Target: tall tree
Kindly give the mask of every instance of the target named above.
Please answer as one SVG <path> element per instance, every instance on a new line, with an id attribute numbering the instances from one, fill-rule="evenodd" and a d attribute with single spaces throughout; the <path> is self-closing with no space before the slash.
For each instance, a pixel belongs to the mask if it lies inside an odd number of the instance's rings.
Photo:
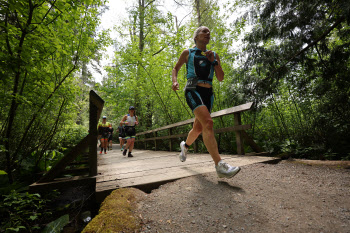
<path id="1" fill-rule="evenodd" d="M 265 2 L 257 1 L 249 1 L 255 4 L 248 14 L 244 15 L 238 24 L 252 23 L 253 29 L 245 36 L 246 46 L 242 55 L 245 59 L 241 70 L 236 74 L 244 78 L 244 90 L 247 97 L 256 101 L 262 107 L 267 103 L 275 104 L 280 103 L 283 108 L 273 110 L 279 112 L 280 127 L 285 128 L 282 140 L 295 140 L 304 146 L 322 147 L 322 151 L 344 156 L 350 148 L 346 140 L 350 128 L 349 123 L 346 119 L 350 116 L 348 92 L 350 86 L 349 77 L 349 42 L 350 2 L 345 0 L 333 1 L 324 0 L 316 1 L 300 1 L 270 0 Z M 300 123 L 294 124 L 291 118 L 296 116 Z M 297 129 L 298 125 L 311 126 L 306 130 L 302 127 Z M 294 131 L 298 137 L 286 132 Z"/>
<path id="2" fill-rule="evenodd" d="M 1 33 L 0 48 L 1 68 L 2 76 L 0 85 L 4 101 L 1 104 L 1 116 L 0 120 L 1 128 L 1 145 L 4 145 L 0 156 L 5 155 L 6 167 L 11 182 L 13 182 L 13 173 L 23 160 L 31 156 L 35 151 L 39 153 L 39 160 L 45 148 L 48 148 L 57 130 L 62 129 L 63 123 L 77 116 L 71 115 L 76 94 L 80 91 L 75 84 L 74 72 L 78 70 L 82 62 L 86 62 L 94 56 L 93 51 L 104 45 L 106 36 L 104 32 L 93 39 L 98 22 L 97 15 L 97 8 L 104 2 L 87 0 L 78 2 L 74 1 L 1 1 L 0 22 Z"/>
<path id="3" fill-rule="evenodd" d="M 129 92 L 132 90 L 137 90 L 137 94 L 141 96 L 136 102 L 140 105 L 138 109 L 138 114 L 142 114 L 140 118 L 147 122 L 143 127 L 148 128 L 171 123 L 177 121 L 183 120 L 193 116 L 190 112 L 184 100 L 183 93 L 181 92 L 175 94 L 169 87 L 171 86 L 171 71 L 175 64 L 181 52 L 190 45 L 193 45 L 192 33 L 198 27 L 195 23 L 197 14 L 194 13 L 191 21 L 186 24 L 182 24 L 178 23 L 177 18 L 169 12 L 165 16 L 157 7 L 157 1 L 151 1 L 145 2 L 139 1 L 137 5 L 130 9 L 130 14 L 129 21 L 124 23 L 120 30 L 120 40 L 124 39 L 124 42 L 118 44 L 115 60 L 115 67 L 109 69 L 110 73 L 110 79 L 114 79 L 117 84 L 115 93 L 123 99 L 121 108 L 126 110 L 125 102 L 131 102 L 137 99 L 135 95 Z M 211 48 L 220 54 L 225 61 L 225 69 L 229 74 L 234 57 L 229 46 L 234 38 L 230 38 L 231 30 L 226 27 L 224 20 L 227 16 L 220 16 L 218 7 L 214 7 L 216 2 L 212 1 L 200 1 L 200 14 L 204 14 L 204 23 L 209 24 L 212 28 L 212 41 Z M 215 108 L 221 108 L 230 104 L 221 97 L 225 94 L 218 90 L 218 104 Z M 186 80 L 185 75 L 187 70 L 182 69 L 179 76 L 179 79 L 183 84 Z M 188 2 L 189 12 L 197 12 L 190 9 L 195 9 L 195 1 Z M 118 111 L 115 104 L 112 104 L 113 108 Z M 155 112 L 158 117 L 153 117 Z M 127 34 L 125 28 L 128 28 Z M 225 103 L 223 107 L 221 103 Z"/>
<path id="4" fill-rule="evenodd" d="M 141 123 L 141 127 L 147 128 L 152 127 L 154 117 L 153 116 L 154 110 L 160 106 L 164 111 L 160 114 L 166 116 L 162 118 L 157 116 L 157 119 L 165 121 L 169 123 L 173 121 L 173 117 L 170 113 L 169 106 L 166 99 L 169 93 L 163 93 L 165 80 L 163 78 L 169 70 L 168 59 L 163 57 L 168 55 L 166 52 L 172 39 L 173 19 L 170 14 L 165 14 L 157 8 L 157 1 L 147 1 L 141 0 L 129 10 L 129 20 L 124 22 L 123 26 L 119 28 L 120 35 L 124 42 L 117 42 L 117 48 L 115 62 L 116 66 L 110 69 L 109 79 L 118 84 L 114 87 L 118 89 L 118 93 L 123 92 L 122 97 L 119 93 L 119 99 L 123 98 L 119 109 L 123 109 L 124 113 L 127 112 L 127 105 L 136 105 L 136 110 Z M 128 31 L 124 30 L 128 27 Z"/>

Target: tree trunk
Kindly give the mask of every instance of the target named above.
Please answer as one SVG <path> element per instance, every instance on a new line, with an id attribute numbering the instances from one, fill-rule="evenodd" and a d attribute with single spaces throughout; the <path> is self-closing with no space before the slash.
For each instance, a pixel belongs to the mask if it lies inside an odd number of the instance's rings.
<path id="1" fill-rule="evenodd" d="M 16 70 L 14 70 L 15 76 L 12 94 L 11 93 L 12 98 L 11 105 L 8 116 L 8 121 L 5 139 L 6 137 L 5 146 L 6 150 L 7 170 L 9 181 L 12 185 L 13 181 L 12 170 L 12 165 L 13 161 L 11 157 L 11 133 L 13 130 L 14 120 L 16 115 L 16 111 L 18 107 L 17 97 L 18 91 L 19 82 L 21 74 L 21 68 L 22 64 L 21 63 L 22 57 L 23 45 L 25 38 L 27 34 L 27 28 L 31 23 L 33 15 L 34 8 L 31 1 L 29 1 L 29 12 L 27 21 L 25 25 L 19 27 L 23 28 L 21 37 L 19 41 L 17 53 L 15 61 L 17 61 Z M 12 49 L 9 46 L 8 49 Z"/>
<path id="2" fill-rule="evenodd" d="M 201 18 L 200 5 L 200 0 L 195 0 L 195 6 L 197 15 L 197 19 L 198 27 L 202 26 Z"/>

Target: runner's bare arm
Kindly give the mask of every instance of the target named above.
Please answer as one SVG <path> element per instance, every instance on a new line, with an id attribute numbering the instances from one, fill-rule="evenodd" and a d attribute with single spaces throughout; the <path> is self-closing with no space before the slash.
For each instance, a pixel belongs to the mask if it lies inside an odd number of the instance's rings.
<path id="1" fill-rule="evenodd" d="M 185 49 L 181 54 L 179 59 L 172 71 L 172 88 L 174 91 L 179 90 L 179 85 L 177 81 L 177 77 L 178 73 L 181 68 L 183 64 L 187 63 L 188 58 L 189 54 L 189 50 L 187 49 Z"/>
<path id="2" fill-rule="evenodd" d="M 220 59 L 218 54 L 216 54 L 216 59 L 218 63 L 218 65 L 214 66 L 215 74 L 218 80 L 219 82 L 220 80 L 220 82 L 224 80 L 224 72 L 221 66 L 221 64 Z"/>
<path id="3" fill-rule="evenodd" d="M 122 126 L 124 124 L 126 119 L 127 119 L 127 115 L 125 115 L 122 119 L 120 123 Z"/>

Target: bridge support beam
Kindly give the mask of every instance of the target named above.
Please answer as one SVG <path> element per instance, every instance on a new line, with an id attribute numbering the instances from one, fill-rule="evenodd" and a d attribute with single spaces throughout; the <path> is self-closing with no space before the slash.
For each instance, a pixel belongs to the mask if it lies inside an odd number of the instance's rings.
<path id="1" fill-rule="evenodd" d="M 89 175 L 92 176 L 96 176 L 97 174 L 97 133 L 98 135 L 97 128 L 97 121 L 98 121 L 97 117 L 97 113 L 98 109 L 96 105 L 95 106 L 91 100 L 90 103 L 90 113 L 89 119 L 90 117 L 89 126 L 89 132 L 90 136 L 89 141 Z"/>
<path id="2" fill-rule="evenodd" d="M 173 148 L 172 144 L 172 140 L 170 137 L 169 142 L 169 151 L 172 151 L 172 146 Z M 169 136 L 171 136 L 173 132 L 173 130 L 171 127 L 169 130 Z"/>
<path id="3" fill-rule="evenodd" d="M 245 153 L 244 148 L 243 139 L 241 131 L 235 131 L 236 138 L 237 154 L 242 155 L 246 154 Z M 239 111 L 238 113 L 234 113 L 234 126 L 238 126 L 241 125 L 241 115 Z"/>

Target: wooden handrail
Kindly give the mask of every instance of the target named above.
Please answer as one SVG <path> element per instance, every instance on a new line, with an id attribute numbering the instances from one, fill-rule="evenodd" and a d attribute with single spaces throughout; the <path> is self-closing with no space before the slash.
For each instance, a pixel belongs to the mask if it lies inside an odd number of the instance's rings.
<path id="1" fill-rule="evenodd" d="M 100 118 L 102 111 L 102 110 L 104 106 L 104 100 L 99 96 L 92 90 L 91 90 L 89 94 L 90 101 L 95 107 L 96 105 L 97 111 L 97 117 L 96 126 L 97 128 L 98 120 Z"/>
<path id="2" fill-rule="evenodd" d="M 251 124 L 245 125 L 241 125 L 241 117 L 240 113 L 251 109 L 253 105 L 253 102 L 249 102 L 238 106 L 236 106 L 215 112 L 211 113 L 211 117 L 214 118 L 221 117 L 226 115 L 233 114 L 234 116 L 234 126 L 214 130 L 214 133 L 219 133 L 230 132 L 234 131 L 236 136 L 237 152 L 239 154 L 245 154 L 244 150 L 243 141 L 243 137 L 246 142 L 252 147 L 254 151 L 258 152 L 262 151 L 260 147 L 253 141 L 245 131 L 246 130 L 252 128 Z M 139 139 L 135 142 L 141 142 L 154 141 L 154 146 L 156 150 L 157 144 L 157 140 L 161 140 L 170 139 L 169 143 L 170 151 L 172 150 L 172 144 L 171 139 L 183 137 L 187 137 L 188 133 L 183 133 L 174 135 L 172 129 L 177 127 L 186 125 L 194 122 L 195 118 L 190 119 L 172 124 L 158 128 L 139 133 L 136 134 L 136 136 L 140 136 L 148 134 L 153 134 L 154 136 L 149 138 Z M 163 136 L 157 136 L 157 132 L 169 129 L 169 135 Z M 196 152 L 196 146 L 195 149 Z"/>
<path id="3" fill-rule="evenodd" d="M 214 133 L 220 133 L 236 131 L 243 131 L 249 129 L 251 129 L 251 124 L 247 124 L 249 125 L 242 125 L 230 127 L 225 128 L 217 129 L 214 130 Z M 188 135 L 188 133 L 182 133 L 184 134 L 171 135 L 156 137 L 141 139 L 137 140 L 140 141 L 150 141 L 164 139 L 168 139 L 175 138 L 184 137 Z"/>
<path id="4" fill-rule="evenodd" d="M 233 107 L 226 109 L 222 110 L 212 113 L 211 112 L 211 117 L 214 118 L 231 114 L 236 113 L 244 112 L 245 111 L 250 110 L 253 104 L 253 102 L 249 102 L 249 103 L 244 104 Z"/>
<path id="5" fill-rule="evenodd" d="M 211 113 L 211 117 L 214 118 L 231 114 L 235 113 L 239 113 L 245 111 L 250 110 L 253 104 L 253 102 L 249 102 L 249 103 L 244 104 L 226 109 Z M 144 131 L 146 132 L 137 133 L 136 136 L 144 135 L 147 134 L 163 130 L 185 125 L 193 123 L 195 118 L 192 118 L 190 119 L 172 124 L 158 128 L 152 130 Z"/>
<path id="6" fill-rule="evenodd" d="M 99 96 L 92 90 L 90 92 L 90 106 L 89 115 L 90 113 L 89 120 L 89 133 L 90 137 L 89 144 L 89 169 L 90 167 L 89 174 L 91 176 L 96 176 L 97 174 L 97 135 L 98 137 L 97 127 L 98 121 L 101 115 L 103 107 L 104 107 L 104 103 L 103 99 Z"/>

